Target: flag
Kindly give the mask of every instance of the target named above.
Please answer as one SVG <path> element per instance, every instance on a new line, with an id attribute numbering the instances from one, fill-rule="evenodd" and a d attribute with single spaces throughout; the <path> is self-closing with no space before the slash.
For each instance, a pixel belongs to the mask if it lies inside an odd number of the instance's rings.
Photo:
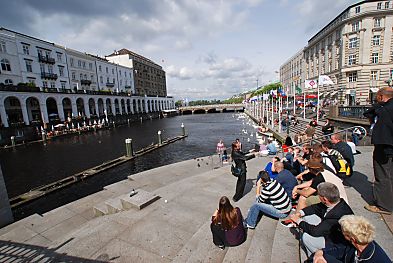
<path id="1" fill-rule="evenodd" d="M 320 75 L 319 78 L 318 83 L 319 81 L 319 85 L 334 85 L 334 83 L 329 76 L 325 75 Z"/>
<path id="2" fill-rule="evenodd" d="M 305 88 L 313 89 L 313 88 L 317 87 L 317 82 L 313 80 L 305 80 Z"/>
<path id="3" fill-rule="evenodd" d="M 295 93 L 297 94 L 301 94 L 302 93 L 302 89 L 298 86 L 296 86 L 295 89 Z"/>
<path id="4" fill-rule="evenodd" d="M 263 94 L 263 100 L 265 100 L 265 101 L 269 99 L 269 94 Z"/>

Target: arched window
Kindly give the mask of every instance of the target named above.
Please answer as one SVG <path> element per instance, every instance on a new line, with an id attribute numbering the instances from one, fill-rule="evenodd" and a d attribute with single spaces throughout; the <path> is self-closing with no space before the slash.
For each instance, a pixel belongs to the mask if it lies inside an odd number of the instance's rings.
<path id="1" fill-rule="evenodd" d="M 5 85 L 13 85 L 13 81 L 10 79 L 6 79 L 5 81 Z"/>
<path id="2" fill-rule="evenodd" d="M 8 59 L 2 59 L 1 62 L 1 69 L 4 71 L 11 71 L 11 67 L 10 63 Z"/>

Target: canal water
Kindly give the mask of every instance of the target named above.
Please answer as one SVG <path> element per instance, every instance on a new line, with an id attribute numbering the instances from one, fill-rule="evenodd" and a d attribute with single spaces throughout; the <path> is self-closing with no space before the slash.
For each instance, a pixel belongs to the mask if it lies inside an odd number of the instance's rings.
<path id="1" fill-rule="evenodd" d="M 226 146 L 230 147 L 231 142 L 237 138 L 241 139 L 245 148 L 252 148 L 256 137 L 250 137 L 250 133 L 254 130 L 248 120 L 239 118 L 240 113 L 211 113 L 205 114 L 186 115 L 148 121 L 141 123 L 132 123 L 130 127 L 126 126 L 68 137 L 58 138 L 48 141 L 47 145 L 37 143 L 0 151 L 0 160 L 9 197 L 14 197 L 35 188 L 55 181 L 92 167 L 125 154 L 125 138 L 132 138 L 135 151 L 158 141 L 157 131 L 162 130 L 162 139 L 181 135 L 181 123 L 184 123 L 188 137 L 131 161 L 104 172 L 86 180 L 25 205 L 14 210 L 14 216 L 19 219 L 34 213 L 42 213 L 100 190 L 106 185 L 126 179 L 128 175 L 176 162 L 215 154 L 216 146 L 219 139 L 223 139 Z M 247 135 L 244 130 L 248 131 Z"/>

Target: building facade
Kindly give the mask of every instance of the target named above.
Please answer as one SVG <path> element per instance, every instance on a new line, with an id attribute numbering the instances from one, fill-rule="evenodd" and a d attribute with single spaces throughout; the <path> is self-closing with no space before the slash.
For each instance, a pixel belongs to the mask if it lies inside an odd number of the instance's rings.
<path id="1" fill-rule="evenodd" d="M 347 105 L 370 104 L 374 98 L 376 92 L 379 88 L 387 86 L 386 81 L 392 78 L 393 68 L 393 2 L 369 0 L 360 2 L 350 6 L 342 12 L 308 41 L 307 45 L 303 50 L 303 70 L 305 79 L 318 79 L 318 75 L 328 75 L 334 82 L 333 87 L 320 87 L 322 97 L 334 99 L 342 104 Z"/>
<path id="2" fill-rule="evenodd" d="M 161 66 L 146 58 L 142 56 L 130 51 L 126 49 L 122 49 L 107 56 L 106 58 L 110 61 L 124 66 L 133 68 L 134 72 L 134 79 L 135 91 L 136 95 L 141 96 L 156 96 L 163 97 L 167 96 L 166 81 L 166 76 L 164 71 Z"/>
<path id="3" fill-rule="evenodd" d="M 95 119 L 118 115 L 148 113 L 175 108 L 173 97 L 166 97 L 165 73 L 160 66 L 145 58 L 130 51 L 133 55 L 133 59 L 127 58 L 127 63 L 111 62 L 105 58 L 102 58 L 71 49 L 6 29 L 0 27 L 0 127 L 19 127 L 23 125 L 38 125 L 62 122 L 75 118 Z M 136 91 L 134 83 L 135 75 L 146 77 L 147 81 Z M 150 67 L 140 66 L 139 60 L 143 62 Z M 134 70 L 133 64 L 138 65 L 138 69 Z"/>
<path id="4" fill-rule="evenodd" d="M 296 53 L 296 54 L 283 64 L 280 68 L 280 81 L 282 84 L 284 91 L 292 97 L 297 91 L 301 90 L 304 85 L 303 66 L 303 49 Z"/>

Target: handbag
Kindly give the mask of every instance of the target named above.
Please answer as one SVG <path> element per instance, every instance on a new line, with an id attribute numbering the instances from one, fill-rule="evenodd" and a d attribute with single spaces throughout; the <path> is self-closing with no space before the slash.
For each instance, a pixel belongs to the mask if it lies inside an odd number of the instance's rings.
<path id="1" fill-rule="evenodd" d="M 234 177 L 239 177 L 241 175 L 242 171 L 240 168 L 236 167 L 235 163 L 234 165 L 233 163 L 231 166 L 231 171 L 232 175 L 236 176 Z"/>

